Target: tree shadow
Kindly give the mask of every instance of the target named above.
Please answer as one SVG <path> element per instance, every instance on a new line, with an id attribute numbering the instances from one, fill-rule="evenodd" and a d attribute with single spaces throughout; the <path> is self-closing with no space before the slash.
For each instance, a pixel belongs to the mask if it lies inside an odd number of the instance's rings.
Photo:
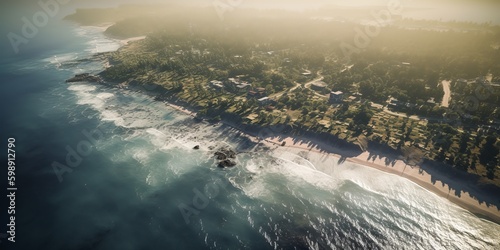
<path id="1" fill-rule="evenodd" d="M 431 175 L 431 181 L 433 185 L 439 185 L 436 183 L 441 182 L 442 187 L 448 186 L 448 188 L 455 196 L 460 197 L 465 193 L 480 203 L 478 204 L 484 204 L 488 207 L 495 206 L 499 212 L 500 210 L 500 199 L 498 195 L 500 192 L 500 188 L 492 184 L 486 184 L 481 182 L 481 177 L 477 175 L 461 171 L 443 163 L 438 163 L 434 161 L 426 160 L 420 167 L 420 171 Z"/>
<path id="2" fill-rule="evenodd" d="M 414 165 L 408 164 L 405 170 L 409 167 L 418 167 L 418 173 L 422 175 L 427 174 L 431 175 L 431 181 L 432 185 L 438 185 L 439 181 L 443 187 L 448 186 L 450 193 L 459 198 L 466 194 L 475 200 L 480 204 L 484 204 L 488 207 L 494 206 L 500 212 L 500 199 L 498 196 L 500 189 L 492 184 L 484 184 L 480 182 L 481 178 L 480 176 L 462 172 L 450 166 L 430 160 L 425 160 L 418 165 Z M 317 151 L 321 153 L 339 155 L 338 165 L 342 164 L 350 158 L 355 158 L 362 154 L 363 150 L 357 145 L 338 138 L 337 136 L 327 133 L 315 133 L 308 131 L 304 131 L 288 127 L 284 129 L 279 129 L 273 130 L 272 126 L 265 127 L 255 126 L 244 126 L 237 129 L 256 137 L 262 129 L 268 129 L 276 134 L 270 134 L 267 138 L 275 141 L 278 148 L 287 139 L 292 138 L 292 143 L 287 143 L 285 147 L 298 148 Z M 399 160 L 404 160 L 400 151 L 394 149 L 387 145 L 373 142 L 369 142 L 368 146 L 369 152 L 366 162 L 374 162 L 378 159 L 383 160 L 385 166 L 393 168 Z"/>

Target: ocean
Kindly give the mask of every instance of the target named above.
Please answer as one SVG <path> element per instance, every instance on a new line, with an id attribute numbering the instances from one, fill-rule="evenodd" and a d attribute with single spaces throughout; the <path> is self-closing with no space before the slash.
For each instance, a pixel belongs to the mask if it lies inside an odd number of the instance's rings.
<path id="1" fill-rule="evenodd" d="M 98 73 L 105 67 L 100 60 L 85 60 L 95 53 L 116 50 L 120 45 L 118 41 L 105 37 L 99 28 L 78 26 L 61 22 L 56 26 L 59 34 L 66 34 L 53 42 L 41 42 L 35 50 L 2 59 L 0 68 L 2 101 L 1 148 L 6 149 L 8 138 L 16 138 L 16 174 L 16 243 L 11 243 L 2 238 L 1 249 L 103 249 L 107 250 L 146 249 L 500 249 L 500 225 L 479 218 L 444 199 L 403 178 L 349 162 L 338 164 L 337 160 L 313 153 L 268 148 L 254 143 L 233 128 L 201 122 L 137 91 L 116 89 L 89 83 L 65 83 L 66 79 L 80 72 Z M 211 149 L 223 146 L 233 148 L 244 153 L 237 156 L 238 167 L 224 170 L 217 168 Z M 3 225 L 8 224 L 5 209 L 8 205 L 4 201 L 0 210 Z M 193 150 L 194 145 L 200 145 L 200 150 Z M 6 179 L 6 170 L 0 174 Z M 0 232 L 8 231 L 5 225 Z"/>

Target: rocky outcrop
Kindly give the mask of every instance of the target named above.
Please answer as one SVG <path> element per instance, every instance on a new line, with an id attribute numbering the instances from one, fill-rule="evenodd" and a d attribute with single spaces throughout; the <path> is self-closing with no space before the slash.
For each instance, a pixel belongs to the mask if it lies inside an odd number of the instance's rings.
<path id="1" fill-rule="evenodd" d="M 234 160 L 230 160 L 236 158 L 236 152 L 233 151 L 233 150 L 225 148 L 221 148 L 214 153 L 214 155 L 219 162 L 218 167 L 223 168 L 227 168 L 236 166 L 237 164 Z"/>
<path id="2" fill-rule="evenodd" d="M 236 158 L 236 152 L 232 151 L 234 150 L 224 148 L 220 148 L 214 155 L 216 156 L 217 160 L 225 160 L 229 158 L 233 158 L 232 159 Z"/>
<path id="3" fill-rule="evenodd" d="M 75 82 L 89 82 L 104 83 L 103 79 L 99 76 L 91 75 L 88 73 L 84 73 L 82 74 L 78 74 L 71 78 L 65 81 L 68 83 Z"/>
<path id="4" fill-rule="evenodd" d="M 235 161 L 227 159 L 228 160 L 224 160 L 220 162 L 219 161 L 218 167 L 223 168 L 228 168 L 236 166 L 238 164 Z"/>

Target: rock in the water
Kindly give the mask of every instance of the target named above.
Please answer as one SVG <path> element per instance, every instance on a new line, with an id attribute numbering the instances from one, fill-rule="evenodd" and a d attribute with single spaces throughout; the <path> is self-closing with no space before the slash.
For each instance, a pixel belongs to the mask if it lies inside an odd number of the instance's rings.
<path id="1" fill-rule="evenodd" d="M 234 160 L 230 160 L 236 158 L 236 152 L 230 149 L 224 148 L 222 148 L 213 154 L 217 157 L 215 158 L 220 161 L 218 166 L 221 168 L 227 168 L 236 166 L 237 164 Z"/>
<path id="2" fill-rule="evenodd" d="M 214 154 L 217 158 L 219 160 L 225 160 L 229 158 L 235 159 L 236 157 L 236 152 L 232 151 L 234 150 L 223 148 L 221 148 Z"/>
<path id="3" fill-rule="evenodd" d="M 226 156 L 227 154 L 228 158 L 234 158 L 232 159 L 236 158 L 236 152 L 232 151 L 233 150 L 228 150 Z"/>
<path id="4" fill-rule="evenodd" d="M 227 168 L 236 166 L 238 164 L 235 161 L 231 160 L 223 160 L 225 161 L 221 161 L 218 166 L 221 168 Z"/>
<path id="5" fill-rule="evenodd" d="M 224 154 L 229 158 L 236 158 L 236 152 L 233 151 L 233 150 L 225 148 L 221 148 L 218 152 L 220 152 Z"/>
<path id="6" fill-rule="evenodd" d="M 227 159 L 227 155 L 221 152 L 216 152 L 215 155 L 217 160 L 225 160 Z"/>
<path id="7" fill-rule="evenodd" d="M 197 145 L 192 149 L 199 150 L 201 148 L 199 147 L 201 146 Z"/>
<path id="8" fill-rule="evenodd" d="M 85 73 L 81 74 L 78 74 L 71 78 L 65 81 L 68 83 L 75 82 L 91 82 L 104 83 L 103 79 L 99 76 L 93 75 L 88 74 L 90 73 Z"/>

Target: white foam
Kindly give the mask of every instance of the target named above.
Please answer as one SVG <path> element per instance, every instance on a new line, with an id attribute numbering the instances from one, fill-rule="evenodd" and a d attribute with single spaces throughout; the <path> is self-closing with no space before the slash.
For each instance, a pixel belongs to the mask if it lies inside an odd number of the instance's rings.
<path id="1" fill-rule="evenodd" d="M 43 59 L 42 58 L 42 62 L 48 63 L 57 66 L 55 67 L 60 67 L 63 63 L 73 61 L 79 58 L 77 53 L 64 53 L 66 54 L 55 55 L 51 57 Z"/>
<path id="2" fill-rule="evenodd" d="M 115 95 L 111 93 L 98 93 L 96 97 L 103 100 L 109 99 L 114 97 Z"/>
<path id="3" fill-rule="evenodd" d="M 322 154 L 316 154 L 303 151 L 294 151 L 286 147 L 286 151 L 281 150 L 248 156 L 238 155 L 239 166 L 224 173 L 228 178 L 232 185 L 240 189 L 248 196 L 276 203 L 282 203 L 273 196 L 291 193 L 301 202 L 306 199 L 331 211 L 336 209 L 331 204 L 318 202 L 319 197 L 308 197 L 298 187 L 306 182 L 322 190 L 335 192 L 347 180 L 352 181 L 364 189 L 384 195 L 380 200 L 374 199 L 373 204 L 363 204 L 361 200 L 356 200 L 356 194 L 347 192 L 346 196 L 352 197 L 352 204 L 370 209 L 389 207 L 394 211 L 403 215 L 412 211 L 402 211 L 397 203 L 381 204 L 387 201 L 395 201 L 402 202 L 411 208 L 416 207 L 422 212 L 451 223 L 452 217 L 446 215 L 458 213 L 451 206 L 438 197 L 432 196 L 403 179 L 367 168 L 348 163 L 338 166 L 336 158 L 324 159 Z M 116 90 L 105 90 L 89 84 L 73 84 L 67 88 L 76 93 L 79 104 L 88 105 L 98 111 L 103 121 L 111 121 L 118 126 L 135 129 L 132 136 L 148 139 L 153 146 L 134 148 L 117 153 L 121 155 L 130 155 L 145 168 L 151 168 L 144 182 L 150 185 L 184 174 L 201 165 L 196 163 L 214 161 L 210 152 L 205 150 L 210 145 L 223 146 L 228 142 L 218 142 L 221 134 L 230 135 L 208 125 L 196 125 L 189 127 L 180 122 L 189 116 L 175 113 L 174 120 L 165 120 L 165 116 L 169 113 L 168 108 L 144 95 L 131 92 L 115 92 Z M 111 46 L 112 42 L 95 36 L 95 39 L 88 43 L 90 52 L 100 51 L 107 46 Z M 150 163 L 152 155 L 167 152 L 173 156 L 168 162 L 162 162 L 160 167 Z M 283 177 L 288 181 L 286 185 L 287 190 L 279 190 L 280 186 L 275 186 L 276 176 Z M 201 154 L 193 154 L 191 150 L 196 145 L 202 145 Z M 469 231 L 475 234 L 468 224 L 460 225 L 460 231 Z M 420 200 L 431 200 L 429 204 L 416 204 Z M 127 100 L 123 101 L 115 96 L 125 95 Z M 88 31 L 80 31 L 85 35 L 89 35 Z M 112 159 L 121 160 L 118 155 Z M 165 178 L 161 173 L 167 173 Z M 229 147 L 235 147 L 229 143 Z M 214 165 L 213 171 L 217 171 Z"/>
<path id="4" fill-rule="evenodd" d="M 77 92 L 88 92 L 93 91 L 97 88 L 95 86 L 87 84 L 72 84 L 74 85 L 69 85 L 68 89 Z"/>
<path id="5" fill-rule="evenodd" d="M 105 36 L 102 32 L 106 29 L 102 27 L 88 26 L 81 26 L 75 29 L 76 35 L 82 37 L 89 38 L 93 39 L 87 42 L 88 47 L 85 51 L 92 54 L 99 53 L 115 51 L 120 48 L 121 44 L 119 40 L 112 39 Z"/>
<path id="6" fill-rule="evenodd" d="M 104 37 L 95 37 L 93 40 L 88 42 L 88 47 L 86 51 L 94 54 L 99 53 L 110 52 L 115 51 L 119 49 L 121 45 L 118 41 L 109 39 Z"/>
<path id="7" fill-rule="evenodd" d="M 101 112 L 101 119 L 104 121 L 110 121 L 114 122 L 115 125 L 119 126 L 126 127 L 124 119 L 118 113 L 114 111 L 109 110 L 105 110 Z"/>
<path id="8" fill-rule="evenodd" d="M 94 91 L 96 90 L 96 87 L 91 85 L 85 84 L 73 84 L 68 87 L 68 89 L 72 91 L 77 95 L 78 99 L 77 104 L 82 105 L 90 105 L 92 108 L 96 109 L 100 109 L 104 107 L 105 102 L 101 99 L 96 97 L 93 92 Z"/>
<path id="9" fill-rule="evenodd" d="M 275 150 L 271 155 L 277 159 L 281 159 L 280 160 L 279 164 L 270 168 L 277 172 L 289 177 L 295 178 L 299 178 L 311 184 L 324 189 L 329 190 L 334 190 L 338 187 L 341 182 L 335 177 L 329 175 L 317 170 L 313 163 L 305 158 L 293 153 L 280 150 Z"/>

